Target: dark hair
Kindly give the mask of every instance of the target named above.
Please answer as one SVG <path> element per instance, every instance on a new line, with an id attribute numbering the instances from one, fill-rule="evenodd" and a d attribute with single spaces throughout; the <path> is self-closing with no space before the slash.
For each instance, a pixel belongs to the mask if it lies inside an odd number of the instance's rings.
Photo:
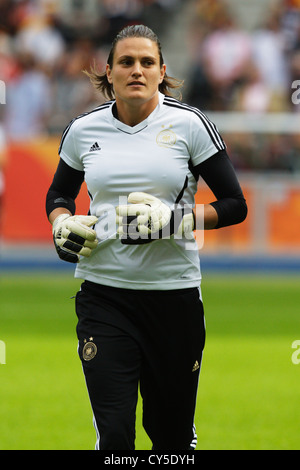
<path id="1" fill-rule="evenodd" d="M 115 50 L 118 42 L 127 38 L 145 38 L 150 40 L 157 44 L 160 60 L 160 67 L 162 67 L 164 63 L 160 42 L 156 34 L 148 27 L 144 25 L 130 25 L 121 30 L 114 39 L 108 58 L 107 62 L 112 70 Z M 84 72 L 90 79 L 95 88 L 101 92 L 107 99 L 114 99 L 113 85 L 108 82 L 106 72 L 99 72 L 95 63 L 89 72 L 85 71 Z M 159 91 L 168 96 L 173 96 L 171 90 L 175 90 L 181 88 L 183 84 L 183 81 L 169 76 L 166 73 L 163 80 L 159 87 Z M 177 98 L 181 99 L 181 95 L 179 91 Z"/>

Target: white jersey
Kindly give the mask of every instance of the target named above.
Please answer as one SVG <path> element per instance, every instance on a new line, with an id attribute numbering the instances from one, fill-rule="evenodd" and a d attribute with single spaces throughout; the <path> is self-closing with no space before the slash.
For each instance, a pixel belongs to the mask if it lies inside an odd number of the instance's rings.
<path id="1" fill-rule="evenodd" d="M 194 206 L 194 197 L 197 190 L 197 183 L 191 171 L 192 166 L 196 166 L 226 147 L 215 126 L 198 110 L 160 93 L 158 106 L 145 120 L 135 126 L 131 127 L 119 121 L 113 114 L 114 101 L 107 102 L 90 112 L 82 115 L 73 120 L 63 133 L 59 153 L 61 157 L 69 166 L 85 173 L 85 178 L 90 198 L 90 213 L 97 216 L 99 220 L 95 227 L 99 243 L 88 259 L 81 259 L 76 268 L 75 277 L 106 285 L 130 289 L 145 289 L 162 290 L 199 287 L 201 280 L 199 256 L 196 242 L 193 238 L 187 245 L 187 238 L 178 239 L 173 236 L 141 245 L 123 245 L 116 234 L 115 207 L 126 202 L 129 194 L 135 191 L 150 193 L 172 207 L 179 197 L 181 203 Z"/>

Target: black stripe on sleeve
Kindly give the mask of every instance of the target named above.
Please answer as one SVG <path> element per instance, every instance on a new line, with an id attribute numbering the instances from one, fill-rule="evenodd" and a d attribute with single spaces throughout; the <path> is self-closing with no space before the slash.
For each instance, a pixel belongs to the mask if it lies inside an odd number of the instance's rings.
<path id="1" fill-rule="evenodd" d="M 61 140 L 58 153 L 60 154 L 66 137 L 70 129 L 74 122 L 86 116 L 96 112 L 101 111 L 110 107 L 112 102 L 115 102 L 113 101 L 109 101 L 105 103 L 104 103 L 98 107 L 91 111 L 86 112 L 78 116 L 72 120 L 64 130 L 62 134 Z"/>
<path id="2" fill-rule="evenodd" d="M 196 108 L 190 106 L 186 104 L 180 102 L 174 99 L 169 97 L 165 97 L 164 102 L 165 105 L 179 109 L 188 111 L 193 113 L 200 119 L 211 139 L 217 150 L 218 151 L 226 149 L 226 146 L 216 126 L 203 112 Z"/>

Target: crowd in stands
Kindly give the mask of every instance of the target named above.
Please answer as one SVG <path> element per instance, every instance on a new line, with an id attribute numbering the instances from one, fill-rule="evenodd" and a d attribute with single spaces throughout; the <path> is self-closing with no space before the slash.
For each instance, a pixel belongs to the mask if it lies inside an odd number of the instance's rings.
<path id="1" fill-rule="evenodd" d="M 167 28 L 172 28 L 172 14 L 182 7 L 183 3 L 193 1 L 195 8 L 192 23 L 187 33 L 189 43 L 190 65 L 186 79 L 187 86 L 183 94 L 184 101 L 205 111 L 280 112 L 299 112 L 300 107 L 291 101 L 291 83 L 300 78 L 300 0 L 278 0 L 268 14 L 266 20 L 254 30 L 243 31 L 235 21 L 226 1 L 218 0 L 0 0 L 0 79 L 6 84 L 6 105 L 0 107 L 1 119 L 7 140 L 20 140 L 48 134 L 60 135 L 64 128 L 73 117 L 100 104 L 105 99 L 95 93 L 87 77 L 81 70 L 88 69 L 95 59 L 100 71 L 104 68 L 112 39 L 125 24 L 144 23 L 153 28 L 159 36 Z M 284 136 L 284 142 L 279 137 L 270 141 L 269 158 L 264 155 L 262 165 L 258 157 L 249 157 L 255 149 L 248 139 L 233 139 L 231 147 L 237 167 L 241 169 L 274 169 L 297 171 L 292 155 L 296 146 L 293 136 Z"/>
<path id="2" fill-rule="evenodd" d="M 292 100 L 292 83 L 300 78 L 300 0 L 280 0 L 273 3 L 260 24 L 252 30 L 244 30 L 239 27 L 226 3 L 219 0 L 197 0 L 195 15 L 191 29 L 189 41 L 190 45 L 192 69 L 186 100 L 201 109 L 209 111 L 229 111 L 263 113 L 282 112 L 296 113 L 300 111 L 300 106 Z M 260 171 L 273 170 L 296 172 L 300 171 L 299 136 L 290 134 L 277 135 L 249 134 L 244 135 L 231 133 L 227 139 L 230 154 L 236 167 L 243 170 L 255 169 Z"/>
<path id="3" fill-rule="evenodd" d="M 248 31 L 242 30 L 236 22 L 227 4 L 219 0 L 196 0 L 196 12 L 191 30 L 190 40 L 193 69 L 188 99 L 201 109 L 259 112 L 285 111 L 294 110 L 291 99 L 291 83 L 300 73 L 300 0 L 282 0 L 273 3 L 261 23 L 253 30 Z"/>
<path id="4" fill-rule="evenodd" d="M 8 139 L 19 140 L 39 135 L 44 131 L 52 134 L 59 133 L 73 117 L 89 109 L 95 104 L 101 103 L 101 97 L 95 95 L 87 77 L 81 71 L 89 68 L 95 59 L 100 70 L 105 66 L 109 48 L 116 33 L 127 24 L 146 22 L 154 28 L 155 17 L 163 18 L 179 4 L 181 0 L 6 0 L 0 0 L 0 79 L 6 83 L 6 105 L 3 111 L 6 134 Z"/>

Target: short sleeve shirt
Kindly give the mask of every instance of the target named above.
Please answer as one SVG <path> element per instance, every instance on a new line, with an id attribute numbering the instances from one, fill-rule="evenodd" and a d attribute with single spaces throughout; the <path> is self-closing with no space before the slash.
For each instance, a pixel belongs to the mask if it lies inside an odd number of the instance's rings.
<path id="1" fill-rule="evenodd" d="M 144 121 L 132 127 L 121 122 L 114 116 L 113 109 L 115 101 L 107 102 L 97 108 L 74 119 L 65 130 L 62 136 L 59 152 L 60 156 L 69 166 L 84 173 L 90 199 L 90 213 L 97 216 L 99 220 L 95 227 L 99 243 L 88 259 L 81 259 L 75 271 L 75 276 L 101 284 L 132 289 L 145 289 L 166 290 L 199 286 L 201 278 L 198 249 L 195 239 L 189 240 L 172 236 L 143 245 L 123 245 L 116 234 L 115 209 L 119 204 L 126 204 L 128 195 L 135 191 L 145 192 L 157 197 L 172 208 L 180 196 L 180 203 L 194 207 L 197 184 L 191 169 L 226 147 L 214 124 L 200 111 L 160 93 L 158 106 Z"/>

